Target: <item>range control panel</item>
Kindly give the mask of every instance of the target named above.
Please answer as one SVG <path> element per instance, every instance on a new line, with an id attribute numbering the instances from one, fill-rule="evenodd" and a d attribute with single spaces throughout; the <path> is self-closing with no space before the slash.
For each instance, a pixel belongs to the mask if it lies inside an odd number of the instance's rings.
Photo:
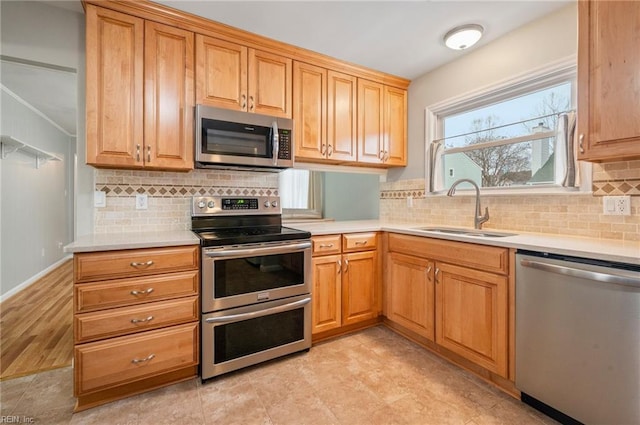
<path id="1" fill-rule="evenodd" d="M 281 209 L 279 196 L 238 197 L 202 197 L 198 196 L 192 198 L 192 216 L 229 215 L 242 215 L 281 214 Z"/>

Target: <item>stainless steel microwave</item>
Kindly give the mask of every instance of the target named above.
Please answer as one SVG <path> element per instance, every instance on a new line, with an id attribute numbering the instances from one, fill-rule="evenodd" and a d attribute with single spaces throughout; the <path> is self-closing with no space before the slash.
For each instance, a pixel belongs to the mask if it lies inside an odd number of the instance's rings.
<path id="1" fill-rule="evenodd" d="M 196 105 L 195 164 L 196 168 L 249 168 L 265 170 L 278 170 L 293 167 L 293 120 L 289 119 L 240 111 L 236 111 L 202 105 Z"/>

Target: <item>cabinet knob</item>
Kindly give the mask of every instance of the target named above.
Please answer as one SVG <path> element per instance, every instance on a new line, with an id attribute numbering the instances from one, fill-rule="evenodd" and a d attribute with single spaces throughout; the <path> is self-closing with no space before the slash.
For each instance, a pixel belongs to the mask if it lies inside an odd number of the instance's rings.
<path id="1" fill-rule="evenodd" d="M 331 156 L 333 153 L 333 148 L 332 144 L 329 144 L 328 147 L 328 156 Z"/>
<path id="2" fill-rule="evenodd" d="M 326 144 L 323 143 L 321 146 L 321 154 L 324 156 L 326 153 Z"/>
<path id="3" fill-rule="evenodd" d="M 136 146 L 136 161 L 139 162 L 140 160 L 140 146 L 138 143 Z"/>
<path id="4" fill-rule="evenodd" d="M 337 266 L 338 264 L 337 270 L 337 274 L 340 274 L 342 270 L 342 265 L 341 260 L 337 260 Z"/>
<path id="5" fill-rule="evenodd" d="M 347 273 L 348 271 L 349 262 L 348 259 L 345 259 L 344 262 L 344 267 L 345 265 L 343 272 L 343 273 Z"/>
<path id="6" fill-rule="evenodd" d="M 147 146 L 147 162 L 150 163 L 151 161 L 151 146 Z"/>
<path id="7" fill-rule="evenodd" d="M 435 270 L 435 275 L 436 283 L 439 283 L 439 279 L 438 278 L 440 271 L 439 267 L 438 269 L 437 267 Z"/>
<path id="8" fill-rule="evenodd" d="M 249 107 L 250 111 L 253 111 L 254 107 L 254 97 L 252 96 L 249 97 L 250 102 L 250 106 Z"/>
<path id="9" fill-rule="evenodd" d="M 579 151 L 580 153 L 584 153 L 585 152 L 583 142 L 584 144 L 584 134 L 580 134 L 579 137 Z"/>
<path id="10" fill-rule="evenodd" d="M 246 110 L 246 95 L 244 94 L 243 93 L 241 97 L 242 101 L 242 105 L 241 106 L 242 110 Z"/>

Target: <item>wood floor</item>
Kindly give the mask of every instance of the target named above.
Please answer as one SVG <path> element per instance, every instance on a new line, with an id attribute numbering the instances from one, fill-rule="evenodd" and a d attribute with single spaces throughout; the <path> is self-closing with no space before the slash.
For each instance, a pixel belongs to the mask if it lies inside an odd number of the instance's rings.
<path id="1" fill-rule="evenodd" d="M 73 263 L 70 259 L 22 291 L 0 304 L 0 380 L 4 380 L 71 365 L 73 350 L 72 308 L 73 274 Z"/>

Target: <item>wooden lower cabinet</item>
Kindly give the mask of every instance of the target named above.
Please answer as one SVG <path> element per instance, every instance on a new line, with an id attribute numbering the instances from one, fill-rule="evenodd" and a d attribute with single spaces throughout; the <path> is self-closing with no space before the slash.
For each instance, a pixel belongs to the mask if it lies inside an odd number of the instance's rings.
<path id="1" fill-rule="evenodd" d="M 387 300 L 388 310 L 387 315 L 389 319 L 434 342 L 435 327 L 434 320 L 435 303 L 434 282 L 434 262 L 426 259 L 391 252 L 388 257 L 388 273 L 387 277 L 388 283 Z"/>
<path id="2" fill-rule="evenodd" d="M 74 261 L 74 395 L 77 399 L 75 412 L 112 401 L 195 377 L 199 362 L 199 246 L 183 246 L 96 252 L 75 253 Z"/>
<path id="3" fill-rule="evenodd" d="M 476 244 L 396 234 L 389 234 L 387 241 L 385 292 L 386 297 L 385 314 L 392 327 L 404 332 L 429 348 L 491 380 L 502 383 L 515 379 L 509 367 L 513 361 L 513 325 L 509 299 L 513 276 L 509 259 L 513 254 L 508 249 Z"/>
<path id="4" fill-rule="evenodd" d="M 341 307 L 342 303 L 341 298 L 342 294 L 341 255 L 331 255 L 315 258 L 312 260 L 313 275 L 312 333 L 317 333 L 337 328 L 341 326 Z"/>
<path id="5" fill-rule="evenodd" d="M 342 308 L 342 324 L 347 325 L 357 323 L 365 320 L 372 319 L 378 316 L 378 312 L 375 293 L 376 288 L 377 262 L 377 251 L 366 251 L 366 252 L 347 254 L 343 256 Z"/>
<path id="6" fill-rule="evenodd" d="M 312 334 L 321 338 L 348 331 L 354 328 L 376 322 L 380 314 L 379 299 L 379 268 L 376 233 L 359 233 L 357 234 L 318 236 L 313 236 L 313 277 Z"/>
<path id="7" fill-rule="evenodd" d="M 507 349 L 508 345 L 507 324 L 508 318 L 507 277 L 442 263 L 436 263 L 436 343 L 503 377 L 507 377 Z"/>

